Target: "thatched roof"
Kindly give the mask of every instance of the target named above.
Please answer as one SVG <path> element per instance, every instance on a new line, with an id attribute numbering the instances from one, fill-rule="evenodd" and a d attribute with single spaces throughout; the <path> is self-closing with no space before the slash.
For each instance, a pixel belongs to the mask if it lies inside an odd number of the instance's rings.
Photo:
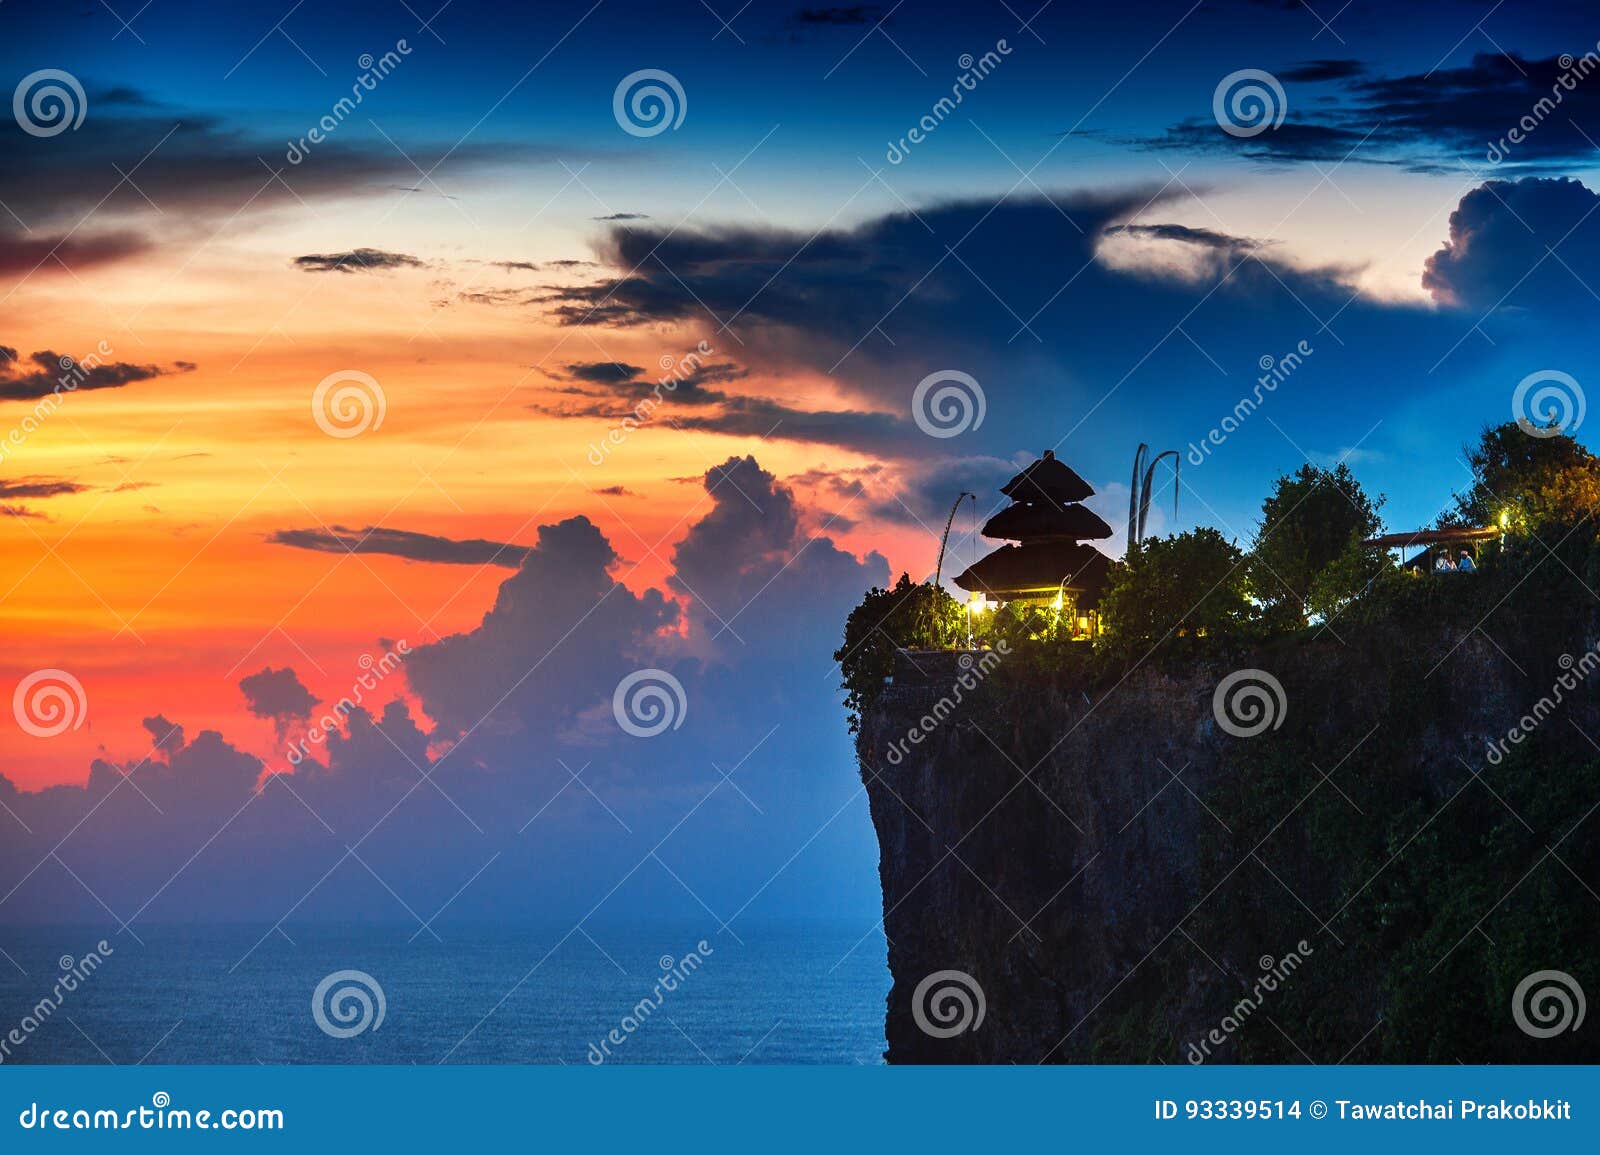
<path id="1" fill-rule="evenodd" d="M 1058 588 L 1077 593 L 1080 608 L 1094 608 L 1107 580 L 1110 560 L 1091 546 L 1063 540 L 1016 545 L 1006 545 L 983 557 L 953 580 L 961 589 L 1005 600 L 1026 596 L 1053 595 Z"/>
<path id="2" fill-rule="evenodd" d="M 1095 491 L 1081 476 L 1054 456 L 1053 451 L 1046 450 L 1043 456 L 1014 477 L 1001 488 L 1001 493 L 1018 501 L 1032 501 L 1047 500 L 1059 505 L 1065 505 L 1083 500 L 1093 495 Z"/>
<path id="3" fill-rule="evenodd" d="M 1363 546 L 1387 549 L 1392 548 L 1407 548 L 1419 545 L 1451 544 L 1489 540 L 1499 536 L 1502 531 L 1495 527 L 1448 527 L 1382 535 L 1362 541 Z"/>
<path id="4" fill-rule="evenodd" d="M 1020 502 L 1011 505 L 997 513 L 984 524 L 981 531 L 985 537 L 1021 541 L 1061 538 L 1073 540 L 1109 538 L 1113 532 L 1111 527 L 1097 515 L 1082 505 L 1074 503 L 1063 505 L 1041 500 L 1025 504 Z"/>

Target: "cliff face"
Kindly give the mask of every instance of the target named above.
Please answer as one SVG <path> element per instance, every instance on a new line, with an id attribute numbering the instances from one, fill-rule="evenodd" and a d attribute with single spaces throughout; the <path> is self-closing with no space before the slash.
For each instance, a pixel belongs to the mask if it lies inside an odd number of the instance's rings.
<path id="1" fill-rule="evenodd" d="M 886 1035 L 890 1062 L 1596 1061 L 1600 1030 L 1537 1038 L 1518 1028 L 1511 997 L 1524 975 L 1553 968 L 1599 992 L 1600 818 L 1584 815 L 1600 798 L 1600 658 L 1590 655 L 1567 671 L 1560 654 L 1582 658 L 1596 634 L 1588 614 L 1564 646 L 1443 629 L 1402 639 L 1286 641 L 1223 663 L 1162 671 L 1149 664 L 1098 685 L 1030 670 L 1025 654 L 1002 658 L 993 670 L 957 666 L 955 655 L 911 655 L 863 716 L 857 749 L 878 839 L 891 973 Z M 1274 723 L 1245 738 L 1222 726 L 1213 699 L 1220 681 L 1243 666 L 1267 672 L 1282 686 L 1281 699 L 1257 699 Z M 1233 731 L 1263 717 L 1234 697 Z M 1524 728 L 1518 720 L 1554 691 L 1560 699 Z M 1529 729 L 1527 740 L 1503 741 L 1513 727 Z"/>

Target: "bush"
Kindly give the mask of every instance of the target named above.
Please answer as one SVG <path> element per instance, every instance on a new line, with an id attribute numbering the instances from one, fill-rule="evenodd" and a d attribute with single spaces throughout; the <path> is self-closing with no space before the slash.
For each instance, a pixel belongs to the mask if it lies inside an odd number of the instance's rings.
<path id="1" fill-rule="evenodd" d="M 1239 632 L 1250 620 L 1244 555 L 1215 529 L 1205 527 L 1163 539 L 1152 539 L 1130 548 L 1124 562 L 1113 567 L 1110 584 L 1101 601 L 1101 613 L 1107 624 L 1101 645 L 1114 653 L 1153 646 L 1173 637 L 1226 636 Z"/>

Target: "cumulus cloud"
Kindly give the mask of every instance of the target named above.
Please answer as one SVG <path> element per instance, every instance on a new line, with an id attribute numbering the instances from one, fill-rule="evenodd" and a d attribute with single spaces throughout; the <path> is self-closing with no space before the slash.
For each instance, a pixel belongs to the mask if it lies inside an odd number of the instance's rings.
<path id="1" fill-rule="evenodd" d="M 418 649 L 406 664 L 408 678 L 446 737 L 465 734 L 491 718 L 497 731 L 554 733 L 577 724 L 578 709 L 605 700 L 628 665 L 625 657 L 676 620 L 677 607 L 653 589 L 637 595 L 616 581 L 611 572 L 620 559 L 608 541 L 588 518 L 576 517 L 539 528 L 536 546 L 528 551 L 519 570 L 504 583 L 479 628 Z"/>
<path id="2" fill-rule="evenodd" d="M 1479 310 L 1496 308 L 1562 312 L 1594 309 L 1594 299 L 1586 283 L 1600 263 L 1600 197 L 1576 179 L 1525 179 L 1514 181 L 1492 181 L 1467 193 L 1449 219 L 1449 241 L 1426 262 L 1422 283 L 1439 302 Z"/>
<path id="3" fill-rule="evenodd" d="M 267 667 L 240 680 L 239 688 L 245 697 L 248 707 L 254 715 L 283 724 L 306 718 L 319 700 L 304 686 L 291 668 L 274 669 Z"/>
<path id="4" fill-rule="evenodd" d="M 621 584 L 633 576 L 598 526 L 582 517 L 544 526 L 522 567 L 507 577 L 479 625 L 412 652 L 378 689 L 393 697 L 360 702 L 292 768 L 280 750 L 257 757 L 210 730 L 189 738 L 175 709 L 152 710 L 143 724 L 150 746 L 123 760 L 97 759 L 85 783 L 22 794 L 0 775 L 0 798 L 28 827 L 0 842 L 0 919 L 104 918 L 85 885 L 138 929 L 160 918 L 402 918 L 448 906 L 452 917 L 502 918 L 511 912 L 577 919 L 605 900 L 618 879 L 633 879 L 624 899 L 652 910 L 704 912 L 683 887 L 728 913 L 752 900 L 753 880 L 783 875 L 786 884 L 825 890 L 872 864 L 871 834 L 863 812 L 836 823 L 842 805 L 859 795 L 829 656 L 844 612 L 888 572 L 878 555 L 857 558 L 801 527 L 815 516 L 752 459 L 734 458 L 701 478 L 709 511 L 692 522 L 678 552 L 682 580 L 665 593 Z M 688 709 L 681 727 L 646 742 L 622 730 L 612 711 L 618 683 L 640 669 L 676 678 Z M 240 683 L 252 713 L 300 735 L 317 698 L 293 669 L 267 666 Z M 689 585 L 727 614 L 744 640 L 693 636 L 722 626 Z M 638 870 L 652 846 L 672 868 Z M 795 857 L 827 827 L 826 852 Z M 716 823 L 715 852 L 708 852 L 699 821 Z M 49 855 L 72 832 L 60 853 L 72 872 L 55 867 Z"/>

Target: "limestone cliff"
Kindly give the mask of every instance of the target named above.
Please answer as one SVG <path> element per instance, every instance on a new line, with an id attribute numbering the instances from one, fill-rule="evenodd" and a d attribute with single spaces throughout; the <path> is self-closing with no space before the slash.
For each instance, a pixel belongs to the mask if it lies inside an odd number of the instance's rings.
<path id="1" fill-rule="evenodd" d="M 1600 667 L 1591 602 L 1558 630 L 1470 630 L 1459 625 L 1280 640 L 1250 652 L 1142 664 L 1117 677 L 1042 670 L 1036 658 L 1013 654 L 988 671 L 943 654 L 902 655 L 893 678 L 863 711 L 857 749 L 877 833 L 891 974 L 886 1034 L 890 1062 L 1596 1061 L 1600 1029 L 1567 1030 L 1543 1039 L 1521 1028 L 1511 1000 L 1525 976 L 1553 969 L 1600 993 L 1600 766 Z M 1263 670 L 1283 688 L 1259 734 L 1241 738 L 1219 724 L 1217 685 L 1239 669 Z"/>

